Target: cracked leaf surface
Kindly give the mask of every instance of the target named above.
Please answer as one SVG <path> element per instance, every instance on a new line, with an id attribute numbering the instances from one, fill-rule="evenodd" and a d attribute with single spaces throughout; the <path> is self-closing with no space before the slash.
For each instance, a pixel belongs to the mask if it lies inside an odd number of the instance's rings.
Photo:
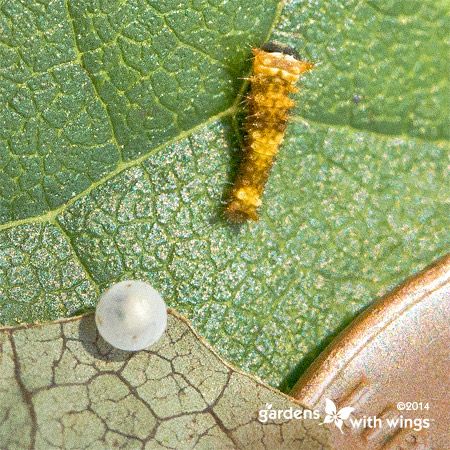
<path id="1" fill-rule="evenodd" d="M 59 206 L 77 193 L 85 189 L 115 167 L 119 158 L 119 150 L 113 140 L 108 116 L 87 74 L 80 65 L 73 44 L 71 27 L 67 19 L 64 1 L 52 1 L 47 5 L 35 2 L 2 2 L 0 4 L 0 103 L 2 107 L 0 111 L 0 187 L 0 223 L 38 215 Z"/>
<path id="2" fill-rule="evenodd" d="M 317 450 L 329 448 L 327 430 L 316 421 L 279 419 L 263 424 L 258 420 L 259 410 L 269 403 L 276 409 L 302 409 L 298 403 L 247 375 L 235 370 L 222 361 L 194 332 L 182 317 L 172 312 L 168 319 L 168 329 L 160 341 L 147 350 L 133 353 L 114 349 L 99 337 L 92 315 L 26 328 L 0 329 L 0 425 L 1 445 L 8 448 L 59 449 L 81 448 L 98 449 L 111 448 L 144 449 L 224 449 L 245 448 L 264 449 L 268 448 Z"/>
<path id="3" fill-rule="evenodd" d="M 182 3 L 138 0 L 130 2 L 72 1 L 51 0 L 44 2 L 0 2 L 0 152 L 0 169 L 4 172 L 0 180 L 0 223 L 35 216 L 56 209 L 118 167 L 122 161 L 135 158 L 231 106 L 241 82 L 239 78 L 248 64 L 248 45 L 263 41 L 273 21 L 276 1 L 264 0 L 256 5 L 246 0 L 234 0 L 225 5 L 203 1 L 195 2 L 188 8 Z"/>
<path id="4" fill-rule="evenodd" d="M 32 322 L 42 320 L 43 317 L 60 317 L 68 315 L 74 315 L 77 311 L 94 306 L 97 293 L 96 287 L 86 275 L 85 271 L 76 260 L 73 250 L 58 227 L 51 224 L 28 224 L 16 228 L 7 230 L 2 233 L 0 244 L 0 322 Z"/>
<path id="5" fill-rule="evenodd" d="M 48 213 L 8 214 L 0 232 L 0 321 L 10 323 L 55 319 L 95 305 L 98 291 L 119 280 L 132 277 L 145 279 L 161 291 L 166 301 L 189 317 L 199 331 L 228 359 L 285 390 L 327 341 L 371 301 L 448 250 L 449 208 L 448 177 L 448 84 L 446 67 L 450 64 L 441 34 L 448 25 L 448 6 L 443 2 L 424 2 L 416 14 L 406 1 L 386 3 L 381 10 L 369 2 L 302 2 L 288 1 L 276 23 L 271 36 L 294 46 L 321 64 L 302 81 L 304 87 L 297 97 L 298 105 L 264 196 L 261 222 L 236 229 L 222 221 L 222 201 L 239 156 L 230 119 L 239 110 L 232 104 L 239 88 L 238 77 L 245 75 L 248 42 L 264 38 L 274 18 L 274 8 L 266 5 L 251 12 L 247 4 L 233 3 L 225 10 L 195 2 L 185 15 L 169 3 L 133 2 L 111 10 L 103 2 L 95 8 L 80 2 L 70 2 L 62 27 L 73 26 L 72 64 L 87 83 L 79 98 L 89 98 L 103 114 L 101 124 L 109 130 L 106 142 L 115 149 L 101 154 L 115 159 L 111 169 L 99 171 L 92 182 L 75 190 Z M 52 242 L 35 236 L 45 230 L 54 237 Z M 2 202 L 11 202 L 10 191 L 2 189 Z M 8 141 L 18 130 L 7 129 L 2 131 Z M 89 134 L 95 127 L 88 124 L 80 127 Z M 61 182 L 71 184 L 70 177 L 63 174 Z M 38 262 L 41 255 L 49 255 L 42 266 Z M 173 38 L 176 46 L 161 44 Z"/>

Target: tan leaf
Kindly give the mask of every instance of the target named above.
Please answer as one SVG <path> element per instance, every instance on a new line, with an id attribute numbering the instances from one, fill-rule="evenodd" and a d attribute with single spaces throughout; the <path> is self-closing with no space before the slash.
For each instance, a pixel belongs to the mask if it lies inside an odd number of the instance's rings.
<path id="1" fill-rule="evenodd" d="M 1 358 L 0 363 L 0 432 L 2 448 L 14 449 L 107 448 L 246 449 L 272 448 L 281 449 L 327 449 L 327 430 L 319 425 L 319 421 L 275 419 L 261 424 L 259 410 L 269 405 L 271 410 L 302 409 L 293 399 L 263 384 L 258 380 L 231 367 L 217 356 L 204 340 L 197 335 L 183 317 L 170 310 L 167 332 L 161 340 L 147 350 L 133 353 L 113 349 L 99 337 L 91 314 L 42 325 L 4 328 L 0 331 Z"/>

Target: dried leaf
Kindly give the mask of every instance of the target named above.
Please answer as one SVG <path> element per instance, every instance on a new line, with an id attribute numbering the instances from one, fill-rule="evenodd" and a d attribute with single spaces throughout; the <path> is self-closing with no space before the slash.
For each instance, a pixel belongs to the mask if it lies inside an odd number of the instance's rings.
<path id="1" fill-rule="evenodd" d="M 127 448 L 166 449 L 212 449 L 323 449 L 327 448 L 327 430 L 319 425 L 319 421 L 282 419 L 261 423 L 258 419 L 260 410 L 269 402 L 273 409 L 302 409 L 294 400 L 231 367 L 218 357 L 181 316 L 171 310 L 167 332 L 160 341 L 148 350 L 134 353 L 117 350 L 105 343 L 98 335 L 92 314 L 38 326 L 7 328 L 0 330 L 1 355 L 0 360 L 0 425 L 1 447 L 11 449 Z"/>

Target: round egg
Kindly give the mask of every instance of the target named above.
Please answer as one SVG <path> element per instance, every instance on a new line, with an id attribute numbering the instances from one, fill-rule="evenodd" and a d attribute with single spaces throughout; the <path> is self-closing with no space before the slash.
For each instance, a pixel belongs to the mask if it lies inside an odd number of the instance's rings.
<path id="1" fill-rule="evenodd" d="M 159 340 L 167 327 L 167 307 L 160 295 L 151 285 L 142 281 L 129 281 L 117 282 L 101 295 L 96 308 L 95 319 L 98 330 L 103 339 L 111 345 L 121 350 L 136 351 L 144 349 Z"/>

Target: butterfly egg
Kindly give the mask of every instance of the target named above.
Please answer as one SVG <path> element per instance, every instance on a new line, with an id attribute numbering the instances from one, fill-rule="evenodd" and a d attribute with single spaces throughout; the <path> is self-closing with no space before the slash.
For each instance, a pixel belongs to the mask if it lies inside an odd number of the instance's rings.
<path id="1" fill-rule="evenodd" d="M 101 295 L 96 308 L 95 319 L 98 330 L 103 339 L 111 345 L 119 349 L 129 351 L 138 351 L 144 349 L 159 340 L 167 327 L 167 307 L 160 295 L 152 286 L 142 281 L 123 281 L 113 285 Z"/>

